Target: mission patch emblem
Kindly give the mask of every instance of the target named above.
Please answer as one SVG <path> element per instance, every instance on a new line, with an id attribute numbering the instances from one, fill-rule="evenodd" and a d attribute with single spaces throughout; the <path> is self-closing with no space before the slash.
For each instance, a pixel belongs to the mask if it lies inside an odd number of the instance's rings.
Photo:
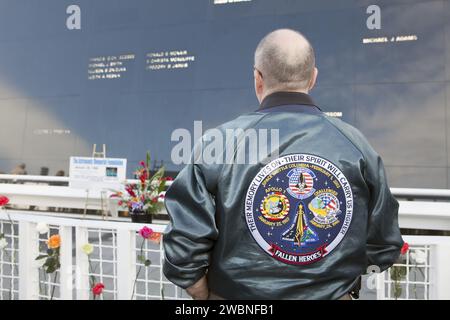
<path id="1" fill-rule="evenodd" d="M 274 258 L 285 263 L 296 265 L 301 265 L 313 263 L 328 255 L 342 240 L 348 230 L 352 219 L 353 209 L 353 196 L 351 187 L 347 179 L 337 166 L 325 159 L 314 155 L 304 154 L 290 154 L 272 161 L 261 169 L 251 183 L 247 192 L 245 202 L 245 216 L 248 227 L 252 235 L 261 248 Z"/>

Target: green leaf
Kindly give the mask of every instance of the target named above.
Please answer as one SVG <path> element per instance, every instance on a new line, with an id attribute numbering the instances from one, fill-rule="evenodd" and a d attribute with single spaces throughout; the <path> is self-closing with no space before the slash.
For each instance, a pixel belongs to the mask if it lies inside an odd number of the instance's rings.
<path id="1" fill-rule="evenodd" d="M 54 266 L 55 262 L 55 261 L 52 257 L 48 257 L 44 264 L 44 266 L 51 267 L 49 266 Z"/>
<path id="2" fill-rule="evenodd" d="M 400 283 L 394 283 L 394 284 L 393 288 L 394 294 L 395 299 L 397 299 L 401 297 L 403 291 Z"/>
<path id="3" fill-rule="evenodd" d="M 50 257 L 51 254 L 52 256 L 54 252 L 53 249 L 47 249 L 47 253 Z"/>
<path id="4" fill-rule="evenodd" d="M 165 191 L 166 187 L 166 182 L 164 179 L 159 186 L 158 191 L 159 194 L 164 191 Z"/>
<path id="5" fill-rule="evenodd" d="M 149 186 L 151 186 L 151 184 L 153 181 L 163 177 L 165 172 L 165 168 L 163 167 L 162 167 L 150 178 L 149 182 Z"/>
<path id="6" fill-rule="evenodd" d="M 144 263 L 146 260 L 145 256 L 141 255 L 138 255 L 137 258 L 139 262 Z"/>
<path id="7" fill-rule="evenodd" d="M 393 266 L 390 270 L 391 278 L 396 281 L 400 281 L 404 278 L 406 277 L 407 271 L 406 267 L 404 266 Z"/>
<path id="8" fill-rule="evenodd" d="M 45 271 L 45 272 L 50 274 L 51 273 L 52 273 L 56 271 L 56 268 L 52 265 L 50 266 L 48 266 L 46 270 Z"/>
<path id="9" fill-rule="evenodd" d="M 39 255 L 38 258 L 37 256 L 35 260 L 41 260 L 48 257 L 48 255 Z"/>
<path id="10" fill-rule="evenodd" d="M 147 151 L 146 156 L 146 164 L 147 168 L 150 168 L 150 162 L 151 160 L 150 153 L 151 152 Z"/>
<path id="11" fill-rule="evenodd" d="M 92 287 L 94 284 L 95 286 L 96 280 L 96 279 L 94 275 L 90 275 L 90 279 Z"/>
<path id="12" fill-rule="evenodd" d="M 148 258 L 146 261 L 145 259 L 144 265 L 147 267 L 151 265 L 151 262 Z"/>

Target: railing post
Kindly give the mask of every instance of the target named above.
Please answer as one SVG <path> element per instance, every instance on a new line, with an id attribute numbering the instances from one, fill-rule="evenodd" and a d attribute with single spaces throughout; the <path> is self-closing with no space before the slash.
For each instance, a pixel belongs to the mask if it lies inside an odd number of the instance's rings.
<path id="1" fill-rule="evenodd" d="M 38 234 L 35 227 L 35 223 L 24 221 L 19 221 L 19 246 L 18 244 L 19 252 L 19 300 L 34 300 L 38 299 L 39 293 L 39 278 L 38 267 L 35 258 L 39 255 L 38 243 L 39 245 Z"/>
<path id="2" fill-rule="evenodd" d="M 165 257 L 164 252 L 163 240 L 161 236 L 161 240 L 159 244 L 160 256 L 159 265 L 160 263 L 160 273 L 159 278 L 160 282 L 159 285 L 161 300 L 162 300 L 166 299 L 164 297 L 165 292 L 164 291 L 164 287 L 163 278 L 164 280 L 163 266 Z M 178 291 L 178 287 L 175 287 L 175 298 L 176 296 Z"/>
<path id="3" fill-rule="evenodd" d="M 431 264 L 430 273 L 430 300 L 450 300 L 450 275 L 449 271 L 450 259 L 450 244 L 439 243 L 439 244 L 431 246 L 430 257 L 430 266 Z"/>
<path id="4" fill-rule="evenodd" d="M 376 274 L 376 299 L 379 300 L 386 300 L 386 296 L 385 292 L 386 290 L 385 285 L 386 287 L 385 280 L 386 272 L 390 272 L 389 271 L 386 271 Z"/>
<path id="5" fill-rule="evenodd" d="M 136 269 L 135 265 L 136 261 L 135 237 L 135 231 L 119 228 L 117 231 L 117 286 L 118 296 L 117 296 L 119 300 L 130 300 L 132 295 L 133 285 L 135 279 L 136 273 Z"/>
<path id="6" fill-rule="evenodd" d="M 88 243 L 88 232 L 87 228 L 83 227 L 77 227 L 76 230 L 76 267 L 76 296 L 77 300 L 89 300 L 90 295 L 89 272 L 89 264 L 88 257 L 82 249 L 82 246 Z"/>
<path id="7" fill-rule="evenodd" d="M 60 274 L 60 299 L 65 300 L 73 300 L 73 281 L 74 279 L 73 274 L 72 251 L 73 246 L 72 241 L 72 226 L 60 226 L 59 233 L 61 237 L 60 260 L 61 265 Z"/>

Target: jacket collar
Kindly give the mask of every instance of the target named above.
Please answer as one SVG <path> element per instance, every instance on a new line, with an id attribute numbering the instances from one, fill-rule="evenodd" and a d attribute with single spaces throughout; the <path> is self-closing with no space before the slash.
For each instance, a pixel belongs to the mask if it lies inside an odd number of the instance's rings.
<path id="1" fill-rule="evenodd" d="M 275 92 L 265 97 L 261 103 L 258 111 L 263 112 L 290 111 L 304 112 L 313 113 L 321 113 L 321 109 L 315 105 L 312 99 L 308 94 L 296 92 Z"/>

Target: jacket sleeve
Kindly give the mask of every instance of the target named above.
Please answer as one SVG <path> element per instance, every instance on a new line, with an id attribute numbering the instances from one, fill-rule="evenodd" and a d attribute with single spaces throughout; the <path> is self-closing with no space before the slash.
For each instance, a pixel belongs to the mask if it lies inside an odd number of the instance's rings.
<path id="1" fill-rule="evenodd" d="M 383 271 L 390 267 L 398 259 L 403 242 L 398 222 L 398 211 L 399 205 L 396 199 L 392 195 L 388 186 L 384 166 L 382 160 L 377 154 L 373 154 L 366 165 L 366 182 L 370 191 L 367 249 L 368 261 L 369 265 L 376 265 Z"/>
<path id="2" fill-rule="evenodd" d="M 215 205 L 214 198 L 208 190 L 205 178 L 200 167 L 195 164 L 188 164 L 180 173 L 166 193 L 165 203 L 171 222 L 163 238 L 163 244 L 165 252 L 163 271 L 168 280 L 183 288 L 187 288 L 197 282 L 206 272 L 209 265 L 210 253 L 218 235 L 215 219 Z"/>

